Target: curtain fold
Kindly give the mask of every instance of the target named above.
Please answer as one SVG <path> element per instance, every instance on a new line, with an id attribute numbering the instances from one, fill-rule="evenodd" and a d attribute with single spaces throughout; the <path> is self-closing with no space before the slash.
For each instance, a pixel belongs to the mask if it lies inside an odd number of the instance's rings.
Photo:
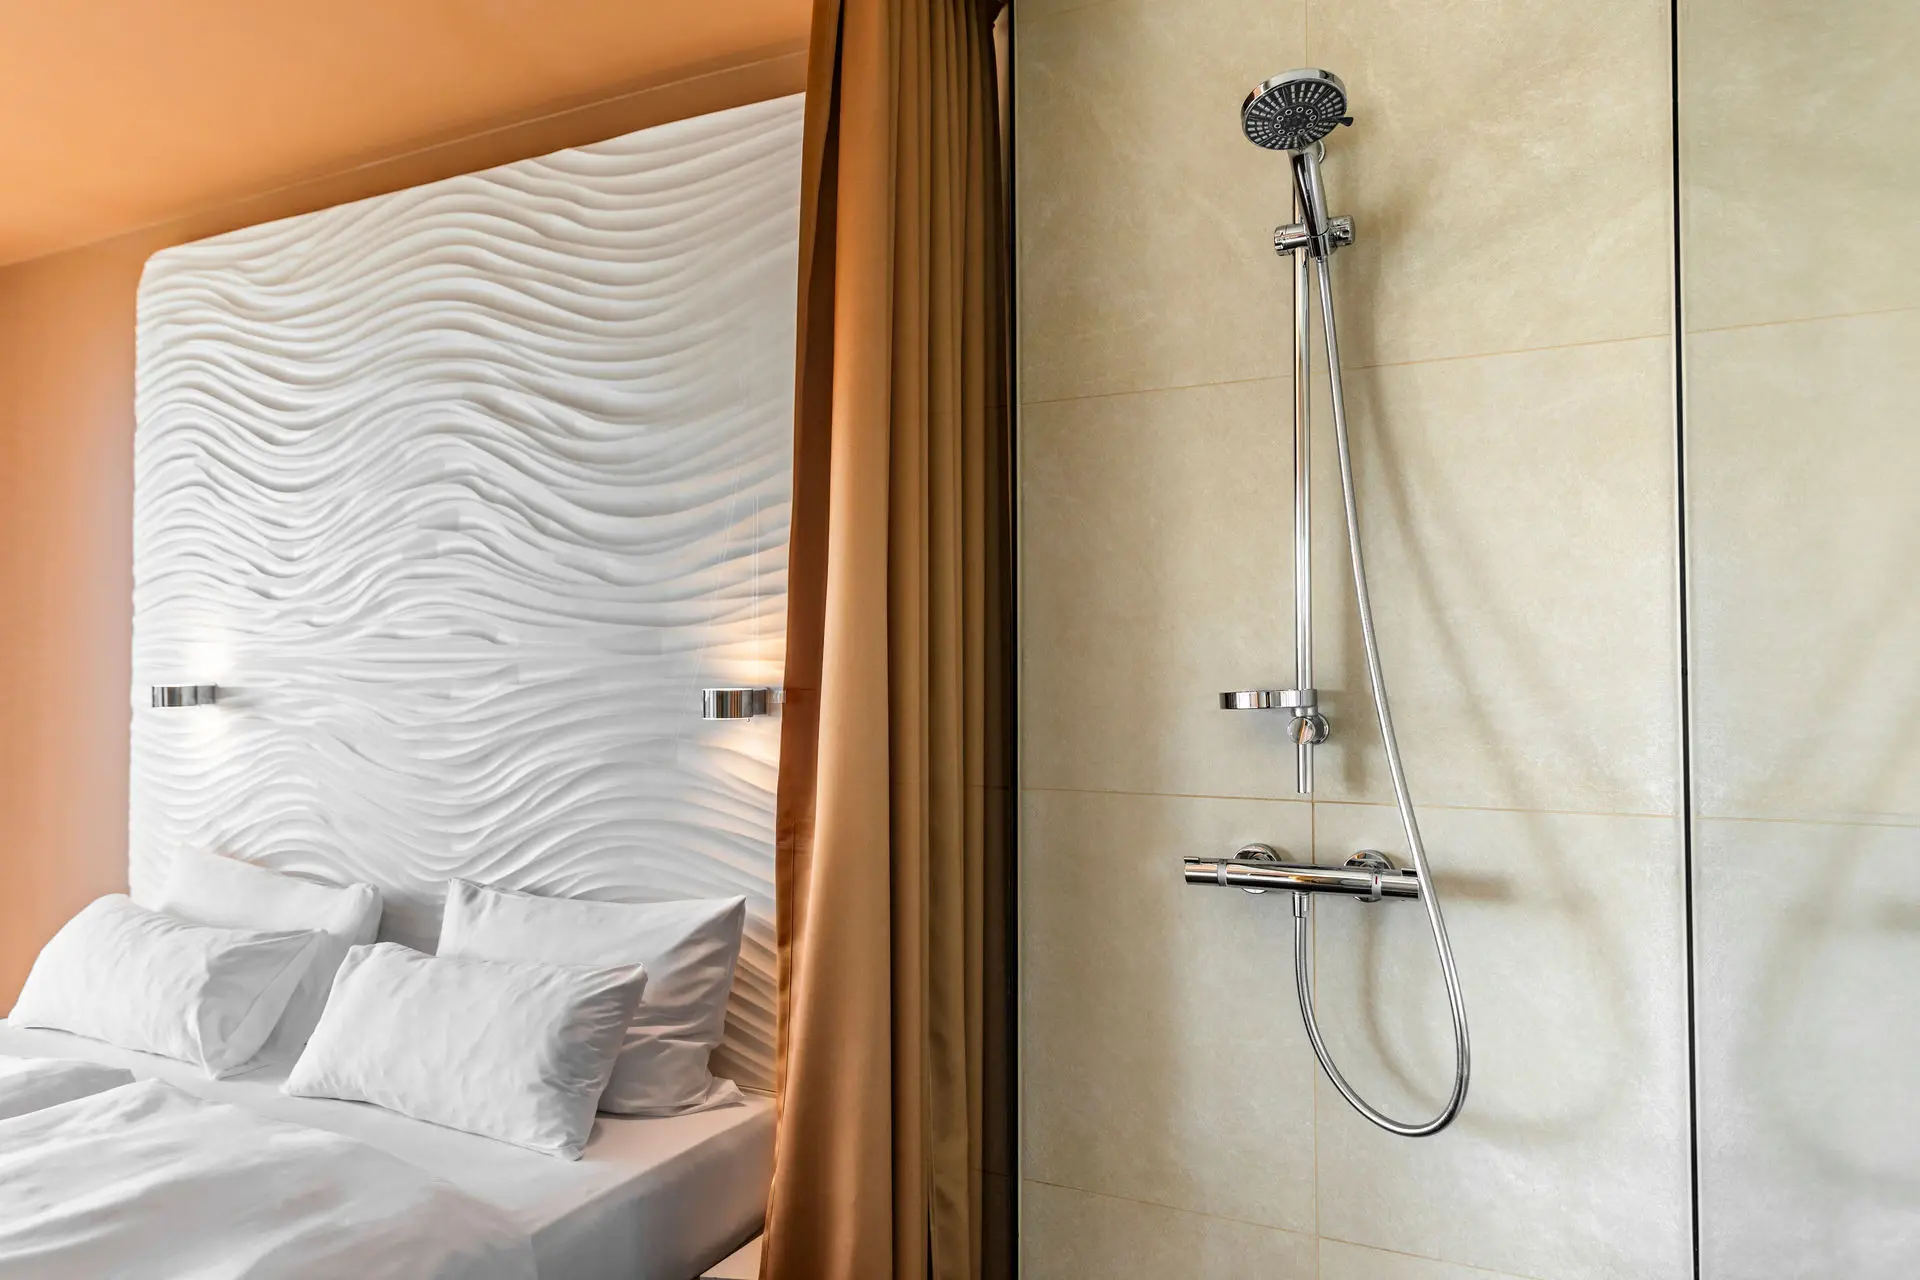
<path id="1" fill-rule="evenodd" d="M 780 990 L 779 1125 L 762 1276 L 767 1280 L 942 1280 L 999 1274 L 1007 1236 L 990 1211 L 1005 1174 L 1004 1072 L 994 1070 L 1007 1005 L 999 952 L 1007 842 L 1009 501 L 1004 317 L 1006 264 L 993 12 L 977 0 L 816 0 L 804 164 L 787 670 L 777 817 Z"/>

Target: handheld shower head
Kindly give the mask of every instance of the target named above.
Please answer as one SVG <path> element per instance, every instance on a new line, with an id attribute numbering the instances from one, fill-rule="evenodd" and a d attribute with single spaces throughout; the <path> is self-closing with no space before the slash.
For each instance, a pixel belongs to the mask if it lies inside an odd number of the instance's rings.
<path id="1" fill-rule="evenodd" d="M 1307 68 L 1290 71 L 1262 82 L 1246 98 L 1241 109 L 1244 135 L 1258 146 L 1272 150 L 1298 152 L 1313 146 L 1340 125 L 1353 123 L 1347 113 L 1348 97 L 1340 78 L 1323 69 Z"/>

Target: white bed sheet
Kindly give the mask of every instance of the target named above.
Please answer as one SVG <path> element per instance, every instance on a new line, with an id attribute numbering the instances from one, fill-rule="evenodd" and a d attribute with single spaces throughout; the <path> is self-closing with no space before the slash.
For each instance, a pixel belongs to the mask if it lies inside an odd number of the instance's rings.
<path id="1" fill-rule="evenodd" d="M 531 1242 L 510 1218 L 445 1181 L 369 1144 L 309 1126 L 283 1123 L 246 1108 L 209 1102 L 159 1079 L 143 1079 L 0 1122 L 0 1275 L 10 1280 L 177 1280 L 538 1280 Z"/>
<path id="2" fill-rule="evenodd" d="M 364 1104 L 288 1097 L 279 1092 L 284 1065 L 224 1080 L 208 1080 L 196 1067 L 59 1032 L 17 1029 L 0 1020 L 0 1055 L 73 1059 L 127 1068 L 138 1078 L 159 1078 L 202 1098 L 242 1106 L 273 1118 L 345 1135 L 386 1151 L 507 1212 L 532 1239 L 541 1280 L 689 1280 L 760 1232 L 771 1171 L 773 1123 L 771 1101 L 752 1094 L 740 1105 L 669 1118 L 599 1117 L 583 1159 L 572 1163 L 411 1119 Z"/>

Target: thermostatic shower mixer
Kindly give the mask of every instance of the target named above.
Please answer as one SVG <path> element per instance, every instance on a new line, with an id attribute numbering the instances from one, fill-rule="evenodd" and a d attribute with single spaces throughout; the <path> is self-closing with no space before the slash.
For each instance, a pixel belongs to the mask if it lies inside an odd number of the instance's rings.
<path id="1" fill-rule="evenodd" d="M 1354 240 L 1351 220 L 1328 215 L 1321 170 L 1326 135 L 1348 123 L 1346 90 L 1338 77 L 1322 69 L 1304 67 L 1259 84 L 1242 105 L 1242 127 L 1249 140 L 1266 149 L 1287 153 L 1292 174 L 1295 220 L 1274 232 L 1275 251 L 1292 258 L 1295 346 L 1293 428 L 1295 592 L 1295 683 L 1293 688 L 1241 690 L 1220 695 L 1224 709 L 1288 712 L 1300 794 L 1313 792 L 1313 752 L 1329 736 L 1313 674 L 1310 448 L 1313 293 L 1317 290 L 1356 613 L 1383 753 L 1413 868 L 1397 869 L 1380 851 L 1361 850 L 1339 867 L 1287 862 L 1269 844 L 1244 844 L 1229 858 L 1185 857 L 1184 882 L 1261 893 L 1283 888 L 1291 899 L 1296 997 L 1307 1037 L 1328 1080 L 1356 1111 L 1387 1132 L 1415 1138 L 1440 1133 L 1458 1116 L 1467 1096 L 1471 1072 L 1469 1034 L 1462 990 L 1402 764 L 1382 667 L 1363 552 L 1332 289 L 1330 257 Z M 1322 1039 L 1314 1006 L 1310 936 L 1312 902 L 1321 895 L 1340 895 L 1366 902 L 1414 899 L 1425 911 L 1447 995 L 1455 1048 L 1455 1081 L 1446 1102 L 1430 1118 L 1413 1122 L 1398 1121 L 1367 1102 L 1343 1076 Z"/>

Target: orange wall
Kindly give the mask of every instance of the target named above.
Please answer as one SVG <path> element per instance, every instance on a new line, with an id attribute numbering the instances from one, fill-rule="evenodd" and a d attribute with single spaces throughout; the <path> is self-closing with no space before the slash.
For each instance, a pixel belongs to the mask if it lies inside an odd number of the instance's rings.
<path id="1" fill-rule="evenodd" d="M 160 248 L 232 229 L 593 141 L 668 121 L 801 90 L 806 56 L 796 51 L 501 127 L 305 182 L 90 246 L 0 269 L 0 668 L 7 686 L 0 722 L 0 1009 L 9 1006 L 39 946 L 92 896 L 125 888 L 130 659 L 134 318 L 137 283 L 146 257 Z"/>
<path id="2" fill-rule="evenodd" d="M 811 0 L 298 0 L 168 0 L 164 3 L 13 2 L 0 7 L 0 264 L 41 257 L 228 204 L 274 188 L 474 134 L 482 127 L 596 103 L 627 91 L 733 68 L 805 47 Z"/>

